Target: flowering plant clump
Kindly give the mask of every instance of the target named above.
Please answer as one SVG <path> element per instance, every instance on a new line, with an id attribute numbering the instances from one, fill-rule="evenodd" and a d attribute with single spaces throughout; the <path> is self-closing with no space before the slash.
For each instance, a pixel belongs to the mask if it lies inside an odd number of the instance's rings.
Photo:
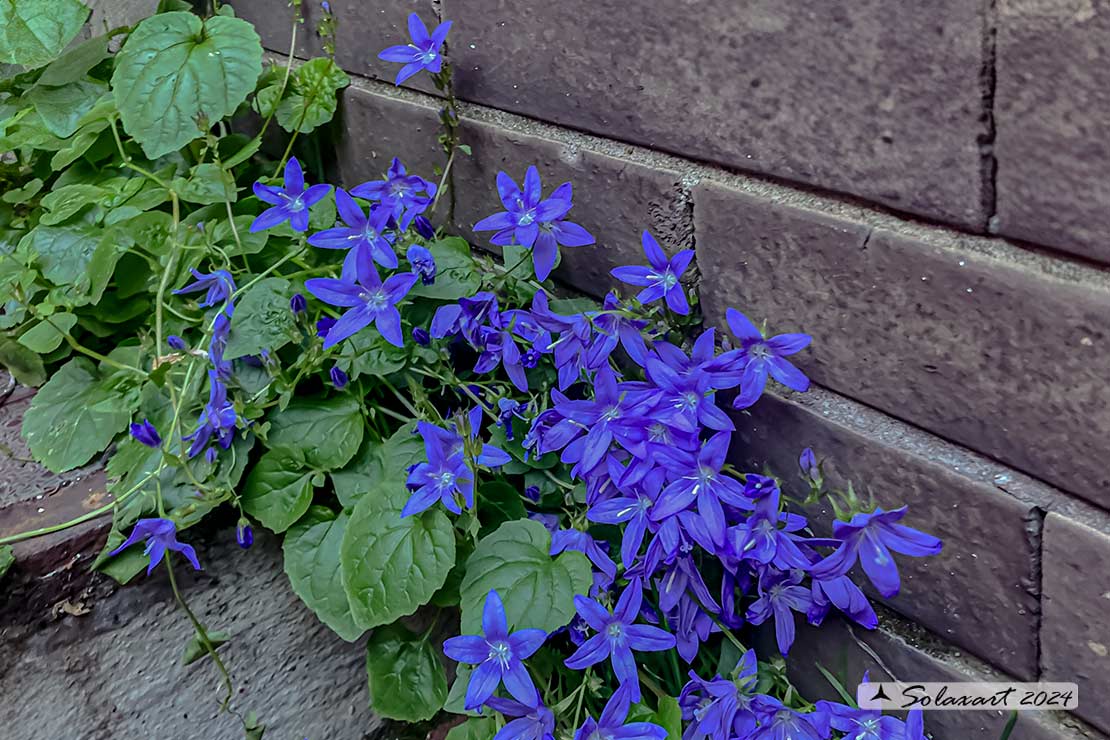
<path id="1" fill-rule="evenodd" d="M 918 739 L 921 717 L 904 722 L 841 703 L 808 703 L 790 686 L 781 658 L 752 649 L 752 627 L 765 624 L 783 657 L 793 648 L 797 619 L 819 625 L 834 609 L 867 629 L 878 625 L 870 601 L 849 574 L 856 564 L 885 598 L 901 585 L 892 554 L 935 555 L 941 541 L 902 523 L 906 508 L 884 511 L 847 492 L 827 491 L 815 453 L 799 449 L 809 503 L 828 495 L 838 516 L 830 537 L 818 537 L 775 477 L 731 464 L 735 414 L 758 402 L 770 379 L 801 392 L 810 382 L 788 358 L 810 345 L 808 334 L 771 335 L 734 307 L 726 311 L 730 337 L 698 328 L 697 297 L 689 282 L 694 250 L 667 251 L 645 230 L 643 265 L 617 266 L 611 276 L 635 290 L 609 292 L 602 301 L 560 297 L 551 278 L 562 248 L 589 248 L 595 238 L 572 218 L 573 185 L 561 183 L 545 197 L 538 169 L 498 174 L 494 186 L 504 209 L 475 224 L 503 254 L 498 261 L 435 226 L 460 145 L 444 47 L 450 21 L 429 29 L 415 13 L 408 24 L 413 43 L 383 50 L 380 58 L 401 64 L 397 83 L 427 70 L 445 94 L 444 167 L 427 180 L 394 159 L 381 178 L 342 189 L 320 183 L 293 153 L 297 137 L 328 121 L 336 100 L 306 95 L 309 85 L 338 90 L 347 80 L 327 57 L 266 74 L 239 97 L 292 134 L 284 155 L 261 172 L 260 137 L 222 137 L 198 128 L 181 142 L 150 126 L 122 87 L 160 59 L 145 51 L 146 24 L 221 32 L 248 62 L 254 57 L 233 37 L 254 31 L 228 13 L 204 19 L 175 10 L 132 28 L 119 54 L 83 71 L 106 92 L 93 137 L 104 142 L 70 179 L 96 172 L 98 193 L 76 208 L 49 199 L 69 186 L 61 175 L 43 201 L 24 200 L 0 284 L 6 304 L 1 360 L 33 385 L 51 372 L 28 413 L 23 429 L 34 454 L 52 470 L 72 469 L 108 449 L 114 528 L 96 565 L 122 581 L 164 562 L 172 584 L 174 552 L 202 566 L 182 534 L 218 508 L 235 511 L 237 543 L 249 549 L 257 526 L 282 536 L 286 572 L 297 595 L 339 636 L 353 642 L 369 630 L 367 669 L 373 710 L 389 718 L 423 722 L 443 711 L 469 717 L 451 736 L 505 740 L 543 738 Z M 427 606 L 460 621 L 453 637 L 410 631 L 402 620 Z M 35 142 L 26 121 L 50 121 L 32 102 L 30 112 L 7 122 L 6 136 Z M 201 647 L 232 684 L 216 650 L 219 641 L 190 614 Z M 76 264 L 77 237 L 94 240 Z M 34 91 L 58 60 L 27 81 Z M 450 689 L 445 658 L 458 662 Z"/>

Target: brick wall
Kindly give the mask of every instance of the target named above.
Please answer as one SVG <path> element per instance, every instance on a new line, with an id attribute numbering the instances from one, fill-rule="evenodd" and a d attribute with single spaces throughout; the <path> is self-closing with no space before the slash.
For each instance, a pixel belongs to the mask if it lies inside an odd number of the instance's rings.
<path id="1" fill-rule="evenodd" d="M 726 306 L 736 306 L 780 329 L 814 334 L 814 346 L 797 360 L 818 386 L 807 395 L 773 393 L 739 420 L 734 458 L 790 475 L 801 446 L 828 457 L 833 482 L 851 481 L 884 504 L 911 503 L 913 523 L 946 539 L 941 557 L 904 564 L 904 593 L 885 603 L 881 630 L 867 636 L 839 626 L 803 637 L 796 657 L 820 659 L 854 682 L 865 667 L 905 678 L 983 677 L 1079 681 L 1082 707 L 1073 715 L 1023 714 L 1015 739 L 1105 738 L 1110 731 L 1110 465 L 1110 189 L 1110 0 L 825 0 L 820 3 L 718 0 L 510 2 L 506 0 L 331 0 L 339 21 L 338 60 L 355 78 L 342 103 L 336 158 L 340 181 L 350 185 L 380 174 L 395 155 L 426 176 L 437 163 L 437 101 L 422 78 L 398 90 L 376 51 L 405 40 L 404 19 L 411 11 L 455 20 L 449 44 L 463 113 L 462 135 L 475 154 L 457 162 L 456 231 L 473 238 L 468 226 L 498 208 L 492 180 L 500 168 L 519 175 L 536 163 L 546 184 L 572 180 L 578 197 L 574 216 L 598 236 L 599 248 L 567 251 L 559 279 L 597 295 L 610 284 L 609 267 L 639 260 L 638 231 L 649 227 L 670 250 L 695 247 L 706 321 L 719 322 Z M 255 23 L 275 54 L 289 50 L 292 13 L 284 0 L 236 0 L 238 13 Z M 1005 717 L 970 712 L 939 714 L 931 727 L 943 739 L 997 738 Z M 318 0 L 305 0 L 296 54 L 318 53 Z M 811 670 L 797 678 L 809 692 L 828 694 Z"/>

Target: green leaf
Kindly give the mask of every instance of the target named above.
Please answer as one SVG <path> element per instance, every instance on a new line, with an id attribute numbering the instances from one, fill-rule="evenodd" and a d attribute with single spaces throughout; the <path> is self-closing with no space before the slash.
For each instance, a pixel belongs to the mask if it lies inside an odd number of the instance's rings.
<path id="1" fill-rule="evenodd" d="M 21 204 L 26 202 L 35 196 L 41 189 L 44 183 L 40 178 L 33 178 L 21 187 L 8 190 L 0 197 L 4 202 L 12 204 Z"/>
<path id="2" fill-rule="evenodd" d="M 49 227 L 64 222 L 84 208 L 89 205 L 103 201 L 107 193 L 104 189 L 96 185 L 85 183 L 76 183 L 57 188 L 42 198 L 41 205 L 49 212 L 40 219 L 40 223 Z"/>
<path id="3" fill-rule="evenodd" d="M 46 381 L 45 371 L 42 359 L 39 355 L 11 340 L 6 338 L 0 338 L 0 362 L 21 384 L 31 387 L 39 386 Z"/>
<path id="4" fill-rule="evenodd" d="M 154 159 L 177 150 L 198 136 L 210 125 L 232 114 L 253 90 L 262 71 L 262 49 L 259 37 L 249 22 L 236 18 L 216 16 L 203 20 L 190 12 L 170 12 L 146 18 L 132 31 L 116 58 L 111 84 L 124 128 L 142 147 L 147 158 Z"/>
<path id="5" fill-rule="evenodd" d="M 415 425 L 410 423 L 402 427 L 387 440 L 379 444 L 367 439 L 358 452 L 347 465 L 331 474 L 333 485 L 340 503 L 347 508 L 353 508 L 364 494 L 387 483 L 397 490 L 403 489 L 407 476 L 407 470 L 412 465 L 425 460 L 425 450 L 422 438 L 414 434 Z"/>
<path id="6" fill-rule="evenodd" d="M 62 86 L 81 80 L 98 64 L 110 56 L 108 51 L 109 35 L 101 35 L 75 45 L 44 68 L 35 86 Z"/>
<path id="7" fill-rule="evenodd" d="M 668 740 L 680 740 L 682 736 L 682 710 L 676 698 L 669 696 L 660 696 L 658 702 L 658 708 L 652 721 L 666 730 Z"/>
<path id="8" fill-rule="evenodd" d="M 15 558 L 13 552 L 13 548 L 9 545 L 2 545 L 0 548 L 0 579 L 4 576 L 15 562 Z"/>
<path id="9" fill-rule="evenodd" d="M 56 57 L 80 31 L 91 11 L 78 0 L 0 0 L 0 63 L 14 64 L 35 68 L 45 65 Z"/>
<path id="10" fill-rule="evenodd" d="M 28 92 L 27 97 L 34 106 L 48 129 L 52 133 L 60 138 L 67 138 L 77 131 L 80 119 L 91 110 L 97 102 L 108 90 L 107 84 L 86 78 L 58 87 L 37 86 Z"/>
<path id="11" fill-rule="evenodd" d="M 444 711 L 454 714 L 465 715 L 472 717 L 479 717 L 476 711 L 465 709 L 465 702 L 467 690 L 472 670 L 471 666 L 463 664 L 457 664 L 455 679 L 451 686 L 443 707 Z"/>
<path id="12" fill-rule="evenodd" d="M 290 283 L 282 278 L 270 277 L 260 281 L 243 293 L 236 306 L 229 338 L 224 354 L 227 359 L 234 359 L 248 355 L 257 355 L 264 349 L 273 352 L 279 350 L 296 336 L 295 319 L 288 304 L 292 293 Z"/>
<path id="13" fill-rule="evenodd" d="M 451 728 L 446 735 L 445 740 L 491 740 L 496 732 L 496 725 L 493 720 L 487 717 L 471 717 L 461 724 Z"/>
<path id="14" fill-rule="evenodd" d="M 496 590 L 504 603 L 509 624 L 514 629 L 536 628 L 551 632 L 568 624 L 575 614 L 573 596 L 586 594 L 592 583 L 590 565 L 585 556 L 578 552 L 566 551 L 554 559 L 549 555 L 551 535 L 540 522 L 524 519 L 504 523 L 492 534 L 482 539 L 467 562 L 467 571 L 461 587 L 462 609 L 462 634 L 478 634 L 481 626 L 481 616 L 486 597 L 491 590 Z"/>
<path id="15" fill-rule="evenodd" d="M 130 418 L 130 408 L 107 388 L 94 365 L 86 358 L 75 358 L 59 369 L 35 396 L 24 417 L 22 431 L 35 458 L 52 472 L 63 472 L 85 464 L 97 453 L 105 449 L 115 436 L 125 428 Z"/>
<path id="16" fill-rule="evenodd" d="M 478 508 L 480 520 L 483 526 L 483 533 L 494 530 L 504 522 L 525 518 L 527 514 L 518 489 L 505 481 L 497 480 L 484 483 L 480 486 L 478 491 L 480 502 Z"/>
<path id="17" fill-rule="evenodd" d="M 343 395 L 330 398 L 316 397 L 295 398 L 287 408 L 268 417 L 271 425 L 266 441 L 268 446 L 294 448 L 301 450 L 307 463 L 318 470 L 335 470 L 344 466 L 357 452 L 363 438 L 364 424 L 358 401 L 351 396 Z"/>
<path id="18" fill-rule="evenodd" d="M 435 259 L 437 270 L 436 278 L 432 285 L 424 285 L 418 282 L 408 294 L 413 297 L 423 297 L 444 300 L 455 300 L 473 295 L 481 286 L 481 280 L 467 240 L 457 237 L 449 237 L 432 243 L 427 247 Z"/>
<path id="19" fill-rule="evenodd" d="M 410 632 L 400 625 L 391 625 L 373 632 L 367 646 L 367 671 L 371 708 L 377 715 L 396 720 L 415 722 L 431 719 L 442 707 L 447 696 L 447 683 L 444 668 L 438 656 L 438 649 L 425 638 Z"/>
<path id="20" fill-rule="evenodd" d="M 20 344 L 39 354 L 47 354 L 54 351 L 64 340 L 64 336 L 77 324 L 77 317 L 70 313 L 60 313 L 43 320 L 21 335 L 18 340 Z"/>
<path id="21" fill-rule="evenodd" d="M 298 67 L 290 81 L 290 92 L 278 106 L 275 117 L 282 128 L 291 133 L 296 130 L 302 133 L 307 133 L 332 119 L 337 106 L 336 91 L 349 85 L 350 79 L 329 57 L 319 57 L 308 61 Z"/>
<path id="22" fill-rule="evenodd" d="M 344 585 L 356 623 L 367 629 L 390 623 L 399 617 L 411 614 L 427 602 L 444 583 L 455 561 L 455 534 L 450 521 L 442 511 L 434 508 L 417 515 L 402 518 L 400 513 L 409 492 L 394 481 L 383 481 L 361 498 L 353 510 L 340 548 Z"/>
<path id="23" fill-rule="evenodd" d="M 209 655 L 205 646 L 201 641 L 199 635 L 194 632 L 186 646 L 181 659 L 181 666 L 187 666 Z M 217 649 L 222 645 L 226 643 L 231 639 L 228 633 L 220 631 L 211 631 L 207 633 L 208 641 L 214 649 Z"/>
<path id="24" fill-rule="evenodd" d="M 233 176 L 214 163 L 203 163 L 193 168 L 188 179 L 179 177 L 174 179 L 173 187 L 183 201 L 205 205 L 228 202 L 234 203 L 237 199 L 236 187 Z"/>
<path id="25" fill-rule="evenodd" d="M 355 624 L 343 585 L 340 562 L 340 546 L 347 527 L 348 515 L 344 511 L 338 515 L 326 507 L 312 506 L 300 520 L 287 531 L 283 544 L 284 568 L 294 591 L 317 616 L 325 624 L 347 641 L 356 641 L 365 632 Z"/>
<path id="26" fill-rule="evenodd" d="M 88 265 L 103 233 L 101 229 L 83 224 L 64 226 L 38 226 L 22 238 L 17 249 L 35 255 L 43 275 L 57 286 L 72 286 L 83 294 L 89 286 L 87 272 Z"/>
<path id="27" fill-rule="evenodd" d="M 279 448 L 270 450 L 264 454 L 248 475 L 242 490 L 240 500 L 243 510 L 274 532 L 284 532 L 306 513 L 311 503 L 313 490 L 311 481 L 314 471 L 305 468 L 303 457 L 299 451 Z"/>

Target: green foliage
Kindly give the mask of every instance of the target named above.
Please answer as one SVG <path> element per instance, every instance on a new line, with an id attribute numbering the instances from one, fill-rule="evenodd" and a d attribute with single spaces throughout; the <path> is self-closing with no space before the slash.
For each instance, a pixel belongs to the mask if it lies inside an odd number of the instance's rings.
<path id="1" fill-rule="evenodd" d="M 326 624 L 345 640 L 354 641 L 365 631 L 355 624 L 343 585 L 340 556 L 340 546 L 346 531 L 349 515 L 345 512 L 337 513 L 325 507 L 313 506 L 298 522 L 287 531 L 284 541 L 284 568 L 294 591 L 316 614 Z"/>
<path id="2" fill-rule="evenodd" d="M 4 576 L 15 562 L 15 559 L 11 545 L 2 545 L 0 548 L 0 579 Z"/>
<path id="3" fill-rule="evenodd" d="M 329 398 L 312 397 L 295 399 L 287 408 L 269 417 L 270 425 L 267 442 L 270 447 L 296 449 L 302 453 L 306 463 L 319 470 L 335 470 L 343 467 L 357 452 L 362 440 L 364 428 L 360 407 L 357 400 L 348 395 Z"/>
<path id="4" fill-rule="evenodd" d="M 80 31 L 89 13 L 89 9 L 77 0 L 0 0 L 0 62 L 35 68 L 43 65 L 54 59 Z"/>
<path id="5" fill-rule="evenodd" d="M 402 480 L 381 480 L 357 502 L 351 514 L 340 550 L 344 585 L 356 624 L 367 629 L 390 623 L 399 617 L 411 614 L 430 600 L 432 596 L 444 583 L 455 561 L 455 534 L 451 522 L 441 510 L 431 509 L 421 514 L 401 518 L 400 513 L 408 494 Z"/>
<path id="6" fill-rule="evenodd" d="M 262 71 L 260 38 L 249 23 L 233 17 L 216 16 L 203 20 L 190 12 L 169 12 L 143 20 L 130 35 L 117 57 L 111 84 L 124 129 L 141 144 L 147 157 L 154 159 L 177 150 L 202 134 L 207 125 L 231 115 L 253 90 Z M 166 84 L 166 79 L 174 79 L 176 84 Z"/>
<path id="7" fill-rule="evenodd" d="M 248 355 L 258 355 L 262 350 L 277 351 L 295 338 L 293 315 L 289 309 L 289 300 L 292 294 L 289 281 L 280 278 L 272 277 L 263 279 L 247 290 L 240 299 L 232 324 L 231 333 L 225 352 L 226 359 L 235 359 Z"/>
<path id="8" fill-rule="evenodd" d="M 59 369 L 35 396 L 23 419 L 23 435 L 36 459 L 53 472 L 63 472 L 84 464 L 104 448 L 129 422 L 133 405 L 138 399 L 133 395 L 121 396 L 113 392 L 109 377 L 104 376 L 88 359 L 76 358 Z"/>
<path id="9" fill-rule="evenodd" d="M 481 540 L 467 562 L 467 571 L 461 587 L 462 611 L 462 634 L 476 634 L 480 632 L 482 610 L 488 591 L 496 590 L 504 602 L 508 623 L 515 629 L 536 628 L 551 632 L 569 623 L 575 612 L 573 596 L 586 594 L 592 582 L 590 564 L 580 552 L 567 551 L 554 558 L 549 555 L 551 535 L 542 524 L 533 520 L 521 519 L 504 523 L 494 532 Z"/>
<path id="10" fill-rule="evenodd" d="M 181 666 L 187 666 L 209 655 L 208 649 L 198 634 L 194 634 L 186 645 L 181 660 Z M 228 633 L 220 631 L 213 631 L 207 633 L 208 642 L 213 649 L 217 649 L 231 639 Z"/>
<path id="11" fill-rule="evenodd" d="M 442 708 L 448 692 L 445 671 L 438 654 L 438 648 L 429 641 L 428 636 L 417 635 L 398 625 L 392 625 L 375 631 L 367 644 L 367 669 L 371 707 L 376 714 L 387 718 L 412 722 L 429 720 Z"/>
<path id="12" fill-rule="evenodd" d="M 311 504 L 312 498 L 314 472 L 306 467 L 303 453 L 297 448 L 279 448 L 265 453 L 248 475 L 240 499 L 244 511 L 275 532 L 284 532 L 305 514 Z"/>
<path id="13" fill-rule="evenodd" d="M 309 133 L 333 118 L 337 104 L 336 92 L 349 85 L 349 77 L 329 58 L 316 58 L 302 64 L 293 73 L 290 82 L 290 93 L 276 106 L 276 119 L 282 128 L 290 132 Z"/>

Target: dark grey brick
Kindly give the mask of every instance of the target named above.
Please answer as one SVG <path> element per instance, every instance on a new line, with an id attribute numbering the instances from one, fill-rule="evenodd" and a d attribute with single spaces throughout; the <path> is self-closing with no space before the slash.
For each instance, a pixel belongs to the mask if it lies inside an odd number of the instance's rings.
<path id="1" fill-rule="evenodd" d="M 848 193 L 933 218 L 982 228 L 979 151 L 980 115 L 981 4 L 953 0 L 924 4 L 885 0 L 739 4 L 731 0 L 637 3 L 634 10 L 616 0 L 566 0 L 562 2 L 516 3 L 505 0 L 443 0 L 444 16 L 455 19 L 456 90 L 465 99 L 701 160 Z"/>
<path id="2" fill-rule="evenodd" d="M 505 128 L 494 123 L 463 118 L 461 138 L 472 147 L 473 157 L 460 156 L 453 167 L 456 195 L 454 230 L 479 245 L 488 245 L 489 233 L 475 234 L 469 228 L 481 218 L 502 209 L 495 186 L 496 172 L 504 170 L 520 183 L 529 164 L 537 165 L 546 193 L 564 181 L 572 181 L 576 196 L 571 218 L 585 227 L 597 238 L 597 245 L 563 250 L 563 263 L 556 275 L 563 281 L 593 295 L 602 295 L 613 282 L 607 272 L 615 265 L 642 262 L 640 230 L 650 229 L 670 252 L 688 245 L 692 232 L 677 172 L 652 168 L 585 149 L 574 149 L 554 140 Z M 345 92 L 343 106 L 345 132 L 339 146 L 340 180 L 350 185 L 381 174 L 396 155 L 418 173 L 431 179 L 433 167 L 444 164 L 437 140 L 437 116 L 435 107 L 375 92 L 360 85 Z"/>
<path id="3" fill-rule="evenodd" d="M 866 670 L 872 681 L 951 682 L 956 681 L 1003 681 L 1014 680 L 968 661 L 926 633 L 899 623 L 897 632 L 885 617 L 877 631 L 869 631 L 850 626 L 840 619 L 832 618 L 820 628 L 799 624 L 797 640 L 790 654 L 789 676 L 803 695 L 811 699 L 839 700 L 835 690 L 814 667 L 817 663 L 827 668 L 852 694 Z M 935 740 L 998 740 L 1009 716 L 998 711 L 969 711 L 950 710 L 924 712 L 925 731 Z M 1022 712 L 1011 736 L 1014 740 L 1106 740 L 1103 734 L 1062 713 Z M 774 649 L 770 632 L 764 629 L 759 636 L 760 654 L 770 655 Z"/>
<path id="4" fill-rule="evenodd" d="M 798 363 L 816 382 L 1012 465 L 1105 507 L 1110 506 L 1110 471 L 1102 458 L 1110 432 L 1110 352 L 1110 292 L 1058 279 L 958 246 L 927 243 L 802 208 L 785 206 L 710 183 L 695 189 L 695 216 L 702 299 L 708 321 L 722 323 L 726 306 L 738 307 L 757 321 L 767 316 L 773 331 L 804 331 L 814 336 L 813 347 L 796 356 Z"/>
<path id="5" fill-rule="evenodd" d="M 896 557 L 902 577 L 902 592 L 887 605 L 963 648 L 1015 675 L 1031 680 L 1036 677 L 1036 597 L 1032 594 L 1036 546 L 1025 529 L 1033 508 L 985 484 L 970 479 L 922 455 L 907 452 L 869 435 L 867 431 L 825 418 L 820 412 L 771 394 L 763 398 L 746 414 L 734 414 L 737 429 L 731 455 L 748 470 L 759 471 L 768 467 L 783 479 L 785 490 L 801 499 L 810 489 L 800 478 L 796 462 L 802 448 L 808 446 L 826 460 L 825 469 L 831 487 L 843 489 L 850 480 L 862 496 L 873 495 L 876 503 L 888 509 L 907 504 L 911 509 L 904 523 L 942 538 L 944 551 L 931 558 Z M 818 533 L 827 533 L 834 514 L 825 503 L 808 511 Z M 858 573 L 857 581 L 864 585 L 868 580 Z M 882 600 L 868 587 L 871 598 Z"/>
<path id="6" fill-rule="evenodd" d="M 330 4 L 337 20 L 336 61 L 343 68 L 351 73 L 393 82 L 401 65 L 378 60 L 377 54 L 388 46 L 408 43 L 407 18 L 411 12 L 417 12 L 431 31 L 438 22 L 433 2 L 428 0 L 331 0 Z M 238 15 L 254 24 L 266 49 L 283 54 L 288 54 L 291 40 L 293 13 L 289 0 L 231 0 Z M 298 26 L 296 56 L 306 58 L 323 55 L 322 45 L 316 33 L 317 25 L 322 17 L 321 0 L 305 0 L 302 6 L 303 25 Z M 435 91 L 426 74 L 420 74 L 406 81 L 405 86 L 429 92 Z"/>
<path id="7" fill-rule="evenodd" d="M 1043 681 L 1076 681 L 1080 688 L 1080 706 L 1077 713 L 1106 732 L 1110 732 L 1110 707 L 1105 700 L 1110 693 L 1110 535 L 1051 512 L 1045 520 L 1043 560 L 1043 617 L 1041 631 Z"/>
<path id="8" fill-rule="evenodd" d="M 1106 262 L 1110 260 L 1110 247 L 1105 236 L 1110 230 L 1110 140 L 1106 135 L 1106 121 L 1110 119 L 1110 4 L 1104 0 L 1047 3 L 1040 0 L 1000 0 L 998 9 L 997 76 L 996 98 L 997 218 L 1000 233 L 1053 246 Z"/>

